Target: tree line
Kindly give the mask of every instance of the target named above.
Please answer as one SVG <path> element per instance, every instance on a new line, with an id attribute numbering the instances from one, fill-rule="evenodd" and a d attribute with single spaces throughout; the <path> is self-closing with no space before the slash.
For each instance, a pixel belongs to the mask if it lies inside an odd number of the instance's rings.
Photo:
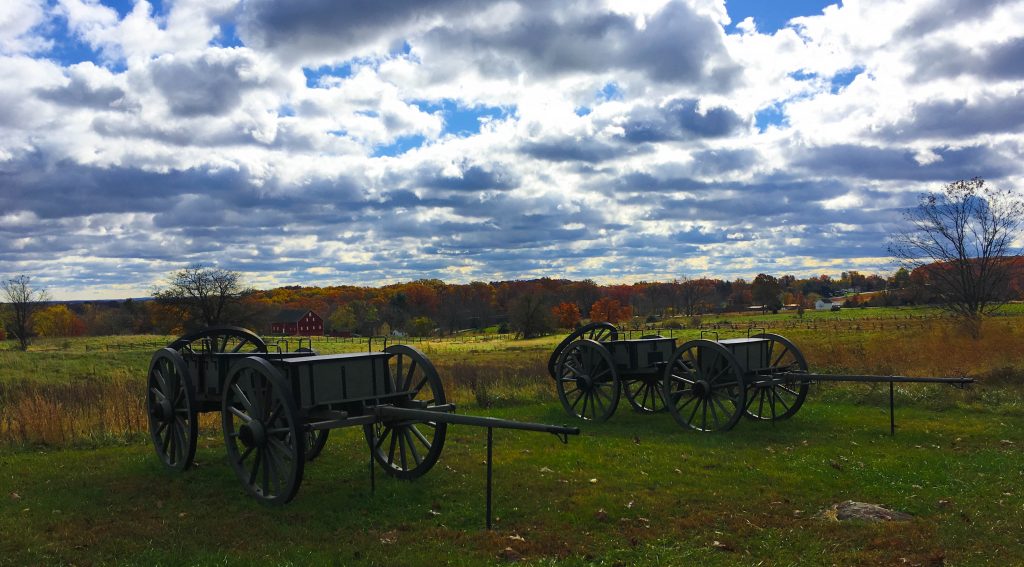
<path id="1" fill-rule="evenodd" d="M 681 278 L 672 281 L 601 285 L 591 280 L 541 279 L 456 284 L 430 278 L 378 287 L 358 286 L 289 286 L 268 290 L 245 289 L 240 273 L 195 264 L 171 275 L 168 285 L 158 289 L 151 300 L 95 301 L 66 303 L 46 302 L 46 294 L 27 297 L 32 281 L 27 275 L 16 280 L 26 288 L 17 304 L 36 303 L 30 311 L 22 308 L 3 319 L 11 337 L 134 334 L 174 334 L 216 324 L 234 324 L 266 333 L 285 311 L 312 310 L 324 318 L 326 332 L 371 335 L 399 332 L 415 336 L 446 335 L 466 330 L 494 327 L 528 337 L 575 326 L 586 320 L 638 326 L 675 318 L 747 310 L 754 304 L 775 312 L 784 307 L 810 309 L 817 299 L 852 293 L 846 305 L 923 305 L 935 301 L 926 270 L 910 272 L 903 268 L 887 277 L 850 270 L 835 278 L 828 275 L 806 278 L 760 274 L 753 279 Z"/>

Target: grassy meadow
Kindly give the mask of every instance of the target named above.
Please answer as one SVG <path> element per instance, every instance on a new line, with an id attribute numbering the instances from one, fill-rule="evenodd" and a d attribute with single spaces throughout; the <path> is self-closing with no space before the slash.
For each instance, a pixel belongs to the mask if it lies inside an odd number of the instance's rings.
<path id="1" fill-rule="evenodd" d="M 1024 310 L 1015 306 L 987 323 L 982 341 L 965 339 L 950 321 L 927 309 L 856 309 L 824 313 L 703 317 L 725 339 L 752 325 L 785 335 L 801 347 L 813 371 L 975 377 L 979 383 L 966 390 L 930 385 L 897 386 L 896 437 L 888 435 L 888 385 L 814 385 L 806 404 L 793 419 L 773 424 L 743 421 L 731 432 L 709 435 L 681 430 L 668 415 L 636 415 L 624 400 L 608 423 L 581 425 L 582 435 L 563 445 L 547 434 L 495 430 L 495 530 L 483 530 L 485 431 L 452 425 L 440 463 L 417 482 L 396 481 L 377 471 L 376 493 L 370 494 L 367 448 L 359 430 L 334 430 L 322 457 L 308 465 L 297 499 L 283 508 L 266 508 L 246 497 L 226 462 L 217 413 L 205 418 L 194 469 L 182 474 L 164 471 L 148 442 L 142 392 L 149 356 L 173 337 L 131 336 L 38 341 L 27 353 L 0 347 L 0 564 L 208 564 L 469 565 L 521 563 L 532 565 L 1002 565 L 1024 563 Z M 415 342 L 437 365 L 448 393 L 465 413 L 552 423 L 571 423 L 560 407 L 544 365 L 560 335 L 525 341 L 491 340 L 481 337 Z M 913 514 L 911 521 L 878 524 L 834 521 L 826 508 L 845 499 L 876 503 Z M 366 350 L 367 341 L 314 341 L 320 353 Z M 679 339 L 697 338 L 699 330 L 672 330 Z"/>

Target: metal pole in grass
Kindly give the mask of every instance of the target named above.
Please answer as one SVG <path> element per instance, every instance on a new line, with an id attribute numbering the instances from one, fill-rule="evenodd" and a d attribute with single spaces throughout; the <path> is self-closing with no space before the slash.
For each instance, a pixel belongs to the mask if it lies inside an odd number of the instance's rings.
<path id="1" fill-rule="evenodd" d="M 894 408 L 894 384 L 891 380 L 889 383 L 890 389 L 890 427 L 891 425 L 890 435 L 894 436 L 895 431 Z"/>
<path id="2" fill-rule="evenodd" d="M 487 460 L 486 464 L 487 468 L 486 499 L 486 530 L 492 530 L 492 460 L 493 428 L 487 427 Z"/>

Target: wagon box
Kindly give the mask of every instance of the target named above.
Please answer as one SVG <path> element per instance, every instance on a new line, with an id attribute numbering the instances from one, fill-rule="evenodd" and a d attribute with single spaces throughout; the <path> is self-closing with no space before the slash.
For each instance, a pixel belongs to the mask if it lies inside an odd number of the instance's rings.
<path id="1" fill-rule="evenodd" d="M 743 371 L 756 371 L 766 368 L 770 366 L 768 359 L 771 341 L 763 338 L 736 338 L 734 339 L 726 339 L 718 341 L 718 344 L 722 345 L 733 355 Z"/>
<path id="2" fill-rule="evenodd" d="M 381 352 L 311 356 L 281 360 L 281 367 L 298 392 L 297 399 L 301 408 L 312 408 L 325 405 L 358 402 L 383 398 L 395 394 L 395 389 L 389 377 L 388 362 L 392 355 Z"/>
<path id="3" fill-rule="evenodd" d="M 642 338 L 633 340 L 608 342 L 608 347 L 617 368 L 622 369 L 628 369 L 631 373 L 641 374 L 662 372 L 675 348 L 675 340 L 666 338 Z"/>

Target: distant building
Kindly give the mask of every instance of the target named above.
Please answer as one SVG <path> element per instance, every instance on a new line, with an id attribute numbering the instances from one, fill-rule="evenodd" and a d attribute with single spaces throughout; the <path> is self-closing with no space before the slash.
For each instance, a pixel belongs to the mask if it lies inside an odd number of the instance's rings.
<path id="1" fill-rule="evenodd" d="M 839 308 L 843 306 L 845 300 L 842 298 L 834 298 L 830 299 L 820 299 L 815 302 L 815 310 L 833 310 L 834 307 Z"/>
<path id="2" fill-rule="evenodd" d="M 324 333 L 323 321 L 321 317 L 311 310 L 286 310 L 279 314 L 277 322 L 272 323 L 272 334 L 298 336 L 322 336 Z"/>

